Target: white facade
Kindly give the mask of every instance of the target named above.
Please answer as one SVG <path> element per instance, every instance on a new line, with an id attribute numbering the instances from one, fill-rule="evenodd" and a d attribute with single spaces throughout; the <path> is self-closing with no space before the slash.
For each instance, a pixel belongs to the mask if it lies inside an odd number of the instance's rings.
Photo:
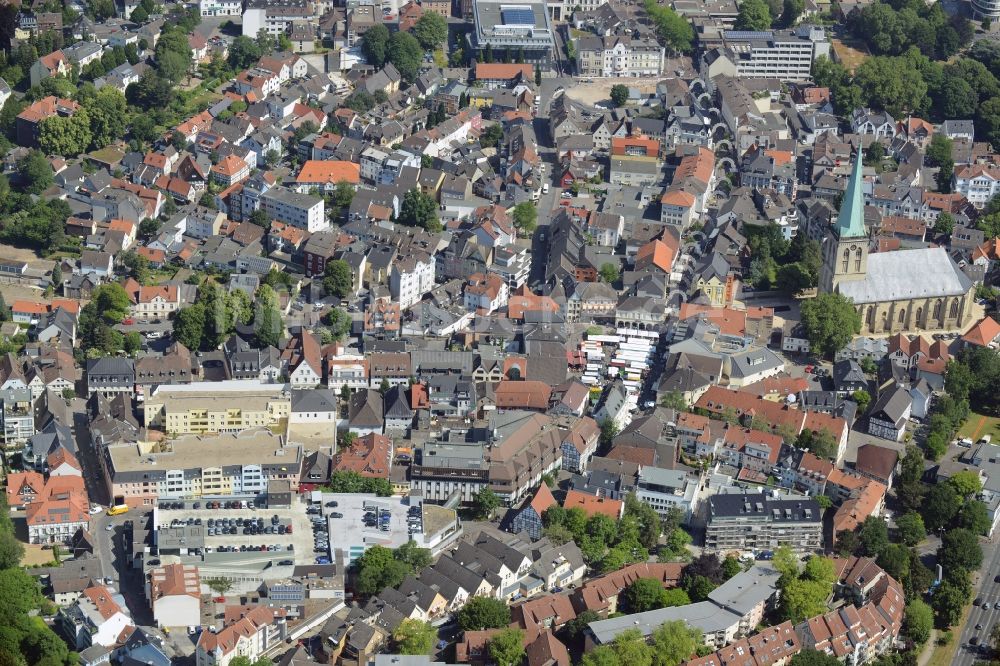
<path id="1" fill-rule="evenodd" d="M 175 290 L 175 300 L 169 300 L 160 295 L 158 295 L 147 301 L 137 303 L 134 309 L 134 313 L 136 318 L 143 321 L 160 319 L 158 320 L 164 320 L 168 318 L 170 314 L 178 310 L 180 306 L 179 293 Z"/>
<path id="2" fill-rule="evenodd" d="M 243 5 L 241 0 L 202 0 L 199 4 L 202 17 L 221 16 L 241 16 L 243 12 Z"/>
<path id="3" fill-rule="evenodd" d="M 630 77 L 659 76 L 663 71 L 665 49 L 653 40 L 634 40 L 614 37 L 602 38 L 589 38 L 578 39 L 578 60 L 581 76 L 610 77 Z"/>
<path id="4" fill-rule="evenodd" d="M 324 199 L 307 194 L 297 193 L 282 187 L 274 187 L 260 197 L 261 206 L 272 218 L 312 233 L 326 229 L 329 225 L 325 214 Z"/>
<path id="5" fill-rule="evenodd" d="M 314 388 L 318 386 L 321 382 L 321 376 L 322 368 L 313 369 L 307 361 L 302 361 L 289 376 L 289 381 L 292 387 L 297 389 Z"/>
<path id="6" fill-rule="evenodd" d="M 976 208 L 981 208 L 1000 192 L 1000 168 L 981 165 L 971 165 L 956 171 L 953 178 L 954 182 L 954 191 L 964 195 Z"/>
<path id="7" fill-rule="evenodd" d="M 433 255 L 425 255 L 421 257 L 412 256 L 401 259 L 393 264 L 390 275 L 390 291 L 392 298 L 398 301 L 401 309 L 407 309 L 420 301 L 424 294 L 432 290 L 434 286 L 435 266 L 435 259 Z"/>

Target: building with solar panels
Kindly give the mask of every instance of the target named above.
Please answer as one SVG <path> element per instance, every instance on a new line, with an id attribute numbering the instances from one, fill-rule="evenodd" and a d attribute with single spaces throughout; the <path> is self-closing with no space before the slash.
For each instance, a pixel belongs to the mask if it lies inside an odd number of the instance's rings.
<path id="1" fill-rule="evenodd" d="M 551 59 L 554 47 L 554 37 L 551 22 L 544 2 L 535 0 L 519 1 L 475 0 L 473 15 L 475 28 L 470 37 L 471 46 L 479 55 L 491 49 L 495 60 L 501 60 L 505 51 L 509 53 L 509 61 L 513 62 L 523 52 L 524 62 L 547 65 Z"/>
<path id="2" fill-rule="evenodd" d="M 761 31 L 724 31 L 717 45 L 706 44 L 706 51 L 699 70 L 703 77 L 710 78 L 721 75 L 743 78 L 770 78 L 785 81 L 806 81 L 811 79 L 812 62 L 820 55 L 830 56 L 830 44 L 824 29 L 817 26 L 803 25 L 789 30 Z"/>

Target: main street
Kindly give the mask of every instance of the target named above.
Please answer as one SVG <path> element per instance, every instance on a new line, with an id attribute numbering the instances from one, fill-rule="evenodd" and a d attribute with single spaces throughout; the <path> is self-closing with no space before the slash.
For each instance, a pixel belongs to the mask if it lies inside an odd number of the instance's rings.
<path id="1" fill-rule="evenodd" d="M 1000 622 L 1000 583 L 995 581 L 1000 575 L 1000 549 L 992 540 L 983 544 L 984 564 L 980 570 L 978 582 L 974 580 L 975 598 L 981 601 L 979 606 L 971 609 L 967 621 L 960 634 L 958 647 L 952 662 L 952 666 L 971 666 L 975 662 L 984 658 L 979 652 L 983 643 L 989 643 L 989 635 L 993 626 Z M 975 646 L 970 645 L 971 637 L 977 637 L 979 645 Z M 988 601 L 991 607 L 987 611 L 981 605 Z M 976 629 L 976 625 L 981 625 L 982 629 Z"/>

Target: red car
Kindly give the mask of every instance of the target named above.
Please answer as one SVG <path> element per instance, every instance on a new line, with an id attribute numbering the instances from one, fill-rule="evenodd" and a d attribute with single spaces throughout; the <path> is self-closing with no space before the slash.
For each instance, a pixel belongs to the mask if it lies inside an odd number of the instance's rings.
<path id="1" fill-rule="evenodd" d="M 814 366 L 810 365 L 806 365 L 804 370 L 806 374 L 812 374 L 814 369 Z"/>
<path id="2" fill-rule="evenodd" d="M 214 600 L 215 602 L 224 603 L 225 601 L 225 597 L 220 597 L 215 597 Z"/>
<path id="3" fill-rule="evenodd" d="M 122 320 L 122 324 L 127 325 L 131 325 L 135 323 L 133 318 L 126 318 Z"/>

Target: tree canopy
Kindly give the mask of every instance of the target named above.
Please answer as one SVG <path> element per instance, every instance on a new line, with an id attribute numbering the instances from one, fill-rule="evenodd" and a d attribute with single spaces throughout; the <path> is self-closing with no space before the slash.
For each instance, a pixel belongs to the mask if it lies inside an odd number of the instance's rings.
<path id="1" fill-rule="evenodd" d="M 801 305 L 801 320 L 812 349 L 830 358 L 848 343 L 860 330 L 861 318 L 850 299 L 838 293 L 821 293 L 815 298 L 803 301 Z"/>
<path id="2" fill-rule="evenodd" d="M 511 623 L 511 611 L 504 601 L 492 598 L 480 596 L 473 596 L 457 614 L 458 626 L 464 631 L 475 631 L 494 628 L 503 628 Z"/>

